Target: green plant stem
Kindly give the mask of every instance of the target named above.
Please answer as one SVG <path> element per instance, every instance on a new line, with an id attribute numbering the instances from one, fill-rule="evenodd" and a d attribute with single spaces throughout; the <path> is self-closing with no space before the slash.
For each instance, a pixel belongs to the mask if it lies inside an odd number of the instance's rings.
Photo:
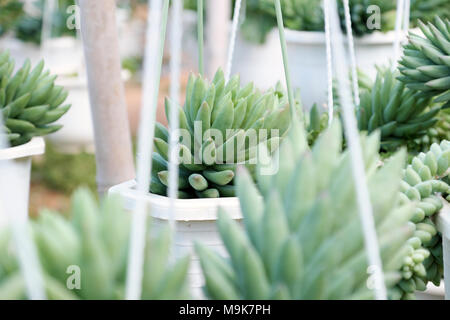
<path id="1" fill-rule="evenodd" d="M 285 73 L 286 83 L 290 108 L 291 119 L 295 119 L 296 115 L 295 108 L 295 104 L 290 77 L 286 43 L 283 20 L 280 2 L 280 0 L 275 0 L 275 6 L 278 26 L 280 41 L 281 48 L 282 52 L 283 62 Z M 302 113 L 300 118 L 303 118 Z"/>
<path id="2" fill-rule="evenodd" d="M 203 55 L 204 51 L 204 37 L 203 16 L 203 0 L 197 0 L 197 24 L 198 46 L 198 62 L 199 74 L 203 76 L 204 74 L 204 59 Z"/>

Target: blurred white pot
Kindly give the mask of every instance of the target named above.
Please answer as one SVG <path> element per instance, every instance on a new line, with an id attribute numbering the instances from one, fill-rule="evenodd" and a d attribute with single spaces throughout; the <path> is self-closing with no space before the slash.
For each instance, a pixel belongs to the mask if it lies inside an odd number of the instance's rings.
<path id="1" fill-rule="evenodd" d="M 57 123 L 63 125 L 62 129 L 53 134 L 48 136 L 49 141 L 51 141 L 59 151 L 73 153 L 81 151 L 94 152 L 94 139 L 92 119 L 91 114 L 88 88 L 86 77 L 77 76 L 79 77 L 61 77 L 56 80 L 56 84 L 64 87 L 69 93 L 68 97 L 64 104 L 71 104 L 72 106 L 69 110 Z"/>
<path id="2" fill-rule="evenodd" d="M 5 201 L 1 206 L 6 212 L 0 212 L 0 227 L 6 225 L 8 219 L 6 214 L 21 214 L 20 219 L 26 220 L 28 215 L 28 208 L 30 184 L 31 164 L 31 156 L 36 155 L 43 154 L 45 150 L 45 144 L 43 138 L 39 137 L 35 137 L 28 143 L 18 146 L 0 150 L 0 194 Z"/>
<path id="3" fill-rule="evenodd" d="M 432 283 L 431 282 L 427 284 L 427 288 L 426 291 L 422 292 L 416 292 L 416 298 L 419 300 L 444 300 L 445 298 L 445 293 L 444 282 L 442 281 L 439 287 L 436 286 Z"/>
<path id="4" fill-rule="evenodd" d="M 325 32 L 311 32 L 286 30 L 286 36 L 287 46 L 292 83 L 295 88 L 300 88 L 303 105 L 309 109 L 315 102 L 319 105 L 325 105 L 327 98 L 327 72 L 326 57 Z M 389 64 L 394 55 L 393 45 L 395 38 L 395 31 L 385 33 L 377 32 L 359 38 L 355 37 L 355 50 L 357 67 L 362 70 L 370 76 L 374 78 L 376 74 L 376 70 L 375 65 L 385 65 Z"/>
<path id="5" fill-rule="evenodd" d="M 53 74 L 68 76 L 76 74 L 80 72 L 80 68 L 84 67 L 82 47 L 80 42 L 77 38 L 67 36 L 67 37 L 52 38 L 44 40 L 41 50 L 41 58 L 45 60 L 46 66 Z"/>
<path id="6" fill-rule="evenodd" d="M 264 44 L 257 44 L 249 42 L 243 38 L 239 31 L 236 38 L 235 50 L 232 67 L 232 74 L 236 73 L 240 74 L 241 83 L 246 83 L 253 82 L 257 88 L 264 90 L 274 86 L 279 81 L 285 85 L 285 79 L 282 56 L 279 38 L 277 29 L 273 29 L 267 36 Z"/>
<path id="7" fill-rule="evenodd" d="M 28 57 L 33 65 L 37 63 L 41 58 L 40 46 L 30 43 L 25 43 L 11 36 L 6 36 L 0 39 L 0 51 L 9 50 L 11 56 L 15 61 L 15 68 L 17 69 L 21 67 Z"/>
<path id="8" fill-rule="evenodd" d="M 176 258 L 180 258 L 190 254 L 191 258 L 190 268 L 188 272 L 188 277 L 191 294 L 193 298 L 200 299 L 204 298 L 202 290 L 204 283 L 204 279 L 199 260 L 194 250 L 194 243 L 198 241 L 226 257 L 227 253 L 219 234 L 216 224 L 218 207 L 225 209 L 232 219 L 241 222 L 242 216 L 238 198 L 231 198 L 201 199 L 177 199 L 175 202 L 175 210 L 176 230 L 174 247 L 174 251 Z M 136 205 L 138 200 L 143 200 L 147 204 L 152 216 L 152 227 L 159 230 L 162 226 L 167 225 L 169 221 L 169 198 L 152 194 L 148 194 L 142 197 L 135 190 L 136 182 L 133 180 L 112 187 L 109 191 L 110 194 L 119 194 L 123 199 L 125 209 L 132 211 Z"/>

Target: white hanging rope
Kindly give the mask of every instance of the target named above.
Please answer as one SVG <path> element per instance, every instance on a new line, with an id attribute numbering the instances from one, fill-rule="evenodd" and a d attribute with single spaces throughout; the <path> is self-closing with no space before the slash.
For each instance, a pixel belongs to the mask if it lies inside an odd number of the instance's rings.
<path id="1" fill-rule="evenodd" d="M 333 50 L 339 94 L 341 100 L 346 139 L 348 143 L 352 166 L 353 178 L 355 182 L 359 211 L 365 242 L 365 247 L 368 258 L 369 266 L 375 269 L 374 278 L 374 292 L 376 300 L 385 300 L 387 297 L 382 266 L 382 261 L 380 255 L 372 209 L 366 178 L 362 152 L 352 100 L 352 97 L 347 75 L 348 70 L 343 41 L 343 36 L 340 27 L 337 4 L 332 0 L 330 10 L 330 20 Z"/>
<path id="2" fill-rule="evenodd" d="M 408 33 L 410 21 L 410 0 L 404 0 L 405 2 L 404 9 L 403 26 L 403 31 L 405 35 Z"/>
<path id="3" fill-rule="evenodd" d="M 172 14 L 172 27 L 170 36 L 171 54 L 170 67 L 171 73 L 170 96 L 171 100 L 178 106 L 179 101 L 181 58 L 182 28 L 182 0 L 173 0 L 171 12 Z M 176 224 L 175 217 L 175 200 L 177 199 L 179 170 L 177 162 L 178 160 L 178 141 L 179 137 L 178 133 L 179 127 L 179 112 L 178 108 L 170 108 L 169 143 L 169 179 L 168 194 L 170 202 L 169 222 L 174 235 L 175 233 Z"/>
<path id="4" fill-rule="evenodd" d="M 236 0 L 235 2 L 235 6 L 233 16 L 232 27 L 231 31 L 227 57 L 227 64 L 225 76 L 225 80 L 228 82 L 231 72 L 233 56 L 235 45 L 236 36 L 239 22 L 241 3 L 242 0 Z"/>
<path id="5" fill-rule="evenodd" d="M 353 35 L 352 30 L 352 24 L 351 20 L 350 11 L 349 0 L 345 0 L 343 1 L 345 16 L 345 20 L 347 37 L 347 41 L 349 50 L 350 60 L 350 65 L 352 74 L 353 92 L 354 99 L 356 108 L 360 106 L 359 88 L 357 70 L 354 43 Z"/>
<path id="6" fill-rule="evenodd" d="M 28 212 L 19 212 L 10 209 L 15 206 L 8 206 L 5 204 L 9 201 L 14 201 L 14 199 L 5 199 L 4 194 L 0 193 L 0 215 L 6 216 L 7 220 L 10 224 L 21 272 L 24 277 L 27 296 L 32 300 L 42 300 L 46 299 L 43 276 L 36 248 L 29 232 L 27 223 L 28 219 L 22 219 L 28 216 Z M 8 148 L 9 146 L 6 136 L 2 129 L 3 125 L 3 117 L 0 111 L 0 150 Z M 0 166 L 6 168 L 12 165 L 11 160 L 0 160 Z M 11 180 L 7 177 L 2 177 L 6 181 Z M 9 170 L 2 170 L 2 172 L 14 172 Z M 16 177 L 11 177 L 12 179 Z"/>
<path id="7" fill-rule="evenodd" d="M 169 0 L 164 0 L 164 6 L 161 0 L 151 0 L 149 11 L 144 62 L 143 95 L 141 115 L 138 138 L 137 171 L 137 186 L 138 198 L 132 219 L 130 246 L 127 274 L 126 293 L 126 299 L 131 300 L 136 300 L 141 298 L 143 268 L 146 231 L 147 206 L 144 200 L 144 195 L 148 194 L 150 182 L 151 168 L 151 156 L 153 145 L 156 113 L 160 79 L 165 31 L 169 4 Z"/>
<path id="8" fill-rule="evenodd" d="M 402 34 L 402 19 L 404 15 L 405 4 L 405 0 L 397 0 L 396 20 L 395 27 L 395 35 L 393 47 L 393 55 L 392 68 L 393 70 L 397 67 L 397 62 L 400 56 L 400 45 Z"/>
<path id="9" fill-rule="evenodd" d="M 333 67 L 332 63 L 331 42 L 330 31 L 329 0 L 324 0 L 323 7 L 324 5 L 324 13 L 325 31 L 326 47 L 327 69 L 327 76 L 328 98 L 328 122 L 330 126 L 334 118 L 334 112 L 333 89 Z"/>

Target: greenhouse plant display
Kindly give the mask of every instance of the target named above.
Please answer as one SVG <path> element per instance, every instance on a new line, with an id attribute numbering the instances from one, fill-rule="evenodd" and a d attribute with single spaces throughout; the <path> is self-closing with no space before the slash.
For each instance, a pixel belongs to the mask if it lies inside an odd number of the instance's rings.
<path id="1" fill-rule="evenodd" d="M 0 134 L 4 134 L 12 147 L 0 150 L 0 161 L 4 164 L 6 160 L 11 160 L 13 169 L 0 165 L 0 192 L 11 195 L 8 199 L 17 199 L 6 204 L 12 206 L 16 203 L 26 209 L 20 212 L 27 212 L 30 180 L 31 162 L 31 156 L 44 153 L 44 142 L 41 137 L 59 130 L 61 126 L 54 123 L 69 110 L 70 105 L 63 105 L 68 94 L 63 87 L 54 85 L 56 76 L 51 75 L 48 71 L 44 71 L 44 62 L 42 61 L 32 69 L 30 61 L 26 61 L 18 71 L 14 73 L 14 61 L 7 52 L 1 52 L 0 58 L 0 108 L 4 124 Z"/>
<path id="2" fill-rule="evenodd" d="M 44 210 L 36 221 L 30 221 L 43 270 L 46 293 L 49 299 L 61 300 L 84 299 L 89 300 L 124 299 L 126 266 L 128 252 L 129 228 L 130 216 L 122 210 L 119 199 L 113 197 L 104 199 L 99 207 L 92 194 L 82 188 L 76 192 L 72 198 L 71 215 L 70 219 L 65 218 L 59 213 Z M 157 235 L 148 236 L 146 247 L 142 299 L 185 299 L 189 297 L 185 281 L 189 262 L 188 256 L 173 264 L 168 263 L 170 244 L 170 232 L 166 228 Z M 10 232 L 3 230 L 0 234 L 0 300 L 21 299 L 26 298 L 24 280 L 20 274 L 14 251 L 8 250 L 10 246 Z"/>

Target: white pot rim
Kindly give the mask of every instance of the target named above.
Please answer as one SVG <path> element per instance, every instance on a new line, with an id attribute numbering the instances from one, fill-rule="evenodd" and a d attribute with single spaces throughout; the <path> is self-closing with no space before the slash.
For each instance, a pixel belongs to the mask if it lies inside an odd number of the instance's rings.
<path id="1" fill-rule="evenodd" d="M 325 44 L 325 32 L 319 31 L 299 31 L 288 29 L 285 30 L 286 41 L 293 43 L 302 44 Z M 373 33 L 359 37 L 353 37 L 356 44 L 370 45 L 391 44 L 395 41 L 395 31 L 389 31 L 385 33 L 378 31 L 373 32 Z M 415 33 L 418 29 L 417 28 L 409 30 Z"/>
<path id="2" fill-rule="evenodd" d="M 9 160 L 28 157 L 30 156 L 43 154 L 45 151 L 45 143 L 43 137 L 34 137 L 31 141 L 25 144 L 5 149 L 0 149 L 0 160 Z"/>
<path id="3" fill-rule="evenodd" d="M 213 221 L 217 220 L 217 208 L 222 207 L 228 212 L 231 218 L 237 220 L 242 219 L 239 200 L 237 197 L 226 197 L 222 198 L 194 199 L 175 199 L 175 215 L 174 219 L 177 221 Z M 135 202 L 139 200 L 145 201 L 149 207 L 156 210 L 150 209 L 152 217 L 164 220 L 170 220 L 168 213 L 170 208 L 170 201 L 168 197 L 148 193 L 142 196 L 135 190 L 136 180 L 130 180 L 112 187 L 108 193 L 121 195 L 125 201 L 131 201 Z"/>

